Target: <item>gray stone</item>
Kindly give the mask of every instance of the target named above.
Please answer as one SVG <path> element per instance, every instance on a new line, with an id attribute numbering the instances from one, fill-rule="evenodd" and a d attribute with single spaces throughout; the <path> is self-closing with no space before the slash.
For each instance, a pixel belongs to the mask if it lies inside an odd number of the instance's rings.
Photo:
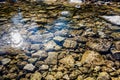
<path id="1" fill-rule="evenodd" d="M 70 3 L 74 3 L 81 4 L 82 2 L 82 0 L 69 0 Z"/>
<path id="2" fill-rule="evenodd" d="M 68 48 L 74 48 L 72 49 L 76 48 L 77 44 L 77 42 L 73 40 L 69 39 L 66 39 L 63 44 L 63 47 Z"/>
<path id="3" fill-rule="evenodd" d="M 5 58 L 1 60 L 2 65 L 4 65 L 8 64 L 11 60 L 12 59 L 6 58 Z"/>
<path id="4" fill-rule="evenodd" d="M 41 58 L 46 58 L 48 55 L 46 51 L 40 50 L 32 54 L 32 57 Z"/>
<path id="5" fill-rule="evenodd" d="M 109 21 L 114 24 L 119 25 L 120 25 L 120 16 L 118 15 L 114 15 L 116 16 L 101 16 L 108 21 Z"/>
<path id="6" fill-rule="evenodd" d="M 45 61 L 46 64 L 57 64 L 57 60 L 58 54 L 57 52 L 49 52 L 48 55 L 47 59 Z"/>
<path id="7" fill-rule="evenodd" d="M 65 38 L 66 37 L 57 36 L 56 35 L 53 39 L 60 42 L 64 40 Z"/>
<path id="8" fill-rule="evenodd" d="M 68 11 L 62 11 L 61 14 L 63 16 L 70 16 L 70 12 Z"/>
<path id="9" fill-rule="evenodd" d="M 34 50 L 39 50 L 40 49 L 40 45 L 38 44 L 31 44 L 31 49 Z"/>
<path id="10" fill-rule="evenodd" d="M 33 64 L 26 64 L 23 69 L 29 71 L 34 71 L 35 67 Z"/>
<path id="11" fill-rule="evenodd" d="M 46 51 L 53 50 L 60 50 L 61 48 L 62 47 L 58 45 L 52 40 L 47 43 L 45 44 L 44 45 Z"/>
<path id="12" fill-rule="evenodd" d="M 49 66 L 47 65 L 43 65 L 39 67 L 40 72 L 42 70 L 48 70 L 49 68 Z"/>

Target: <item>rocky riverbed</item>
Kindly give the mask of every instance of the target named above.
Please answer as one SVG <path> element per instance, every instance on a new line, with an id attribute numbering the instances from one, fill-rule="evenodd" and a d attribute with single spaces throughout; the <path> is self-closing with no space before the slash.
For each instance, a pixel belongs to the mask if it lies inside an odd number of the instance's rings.
<path id="1" fill-rule="evenodd" d="M 119 25 L 117 25 L 120 21 L 116 19 L 118 23 L 114 20 L 113 21 L 114 24 L 112 24 L 112 19 L 104 19 L 103 16 L 107 16 L 111 15 L 119 16 L 119 3 L 112 3 L 108 5 L 95 3 L 96 4 L 84 4 L 80 5 L 76 4 L 67 4 L 67 2 L 63 3 L 59 2 L 53 3 L 20 2 L 12 6 L 6 3 L 0 3 L 0 42 L 0 80 L 120 80 L 120 29 Z M 78 1 L 80 0 L 75 0 Z"/>

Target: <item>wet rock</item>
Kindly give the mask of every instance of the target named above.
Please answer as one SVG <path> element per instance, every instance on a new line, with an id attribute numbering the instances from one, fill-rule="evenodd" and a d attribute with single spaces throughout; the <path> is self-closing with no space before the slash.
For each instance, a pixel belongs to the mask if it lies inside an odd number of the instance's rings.
<path id="1" fill-rule="evenodd" d="M 65 38 L 66 37 L 56 36 L 53 38 L 55 41 L 59 41 L 60 42 L 64 40 Z"/>
<path id="2" fill-rule="evenodd" d="M 67 75 L 69 74 L 67 74 L 63 76 L 63 79 L 70 80 L 69 76 Z"/>
<path id="3" fill-rule="evenodd" d="M 7 58 L 5 58 L 1 60 L 2 65 L 6 65 L 6 64 L 10 63 L 11 59 Z"/>
<path id="4" fill-rule="evenodd" d="M 42 69 L 42 71 L 50 69 L 49 68 L 49 66 L 47 65 L 41 65 L 39 68 L 40 72 Z"/>
<path id="5" fill-rule="evenodd" d="M 82 35 L 82 36 L 87 37 L 92 37 L 96 35 L 96 32 L 95 34 L 91 28 L 90 28 L 86 30 L 85 30 Z"/>
<path id="6" fill-rule="evenodd" d="M 57 60 L 58 54 L 57 52 L 48 52 L 48 56 L 46 60 L 45 61 L 46 64 L 57 64 Z"/>
<path id="7" fill-rule="evenodd" d="M 27 60 L 29 61 L 27 62 L 31 63 L 35 63 L 37 60 L 37 58 L 31 58 Z"/>
<path id="8" fill-rule="evenodd" d="M 112 54 L 115 59 L 120 59 L 120 41 L 115 41 L 117 42 L 113 42 L 115 43 L 113 44 L 111 49 L 110 50 Z"/>
<path id="9" fill-rule="evenodd" d="M 70 55 L 69 55 L 65 57 L 64 58 L 59 60 L 59 62 L 63 64 L 67 67 L 70 68 L 70 67 L 74 67 L 74 62 L 75 62 L 74 58 Z"/>
<path id="10" fill-rule="evenodd" d="M 88 41 L 87 38 L 80 36 L 78 36 L 76 37 L 78 42 L 85 43 Z"/>
<path id="11" fill-rule="evenodd" d="M 84 80 L 83 77 L 84 76 L 79 75 L 77 78 L 77 80 Z"/>
<path id="12" fill-rule="evenodd" d="M 38 44 L 32 44 L 31 47 L 32 50 L 39 50 L 40 49 L 40 45 Z"/>
<path id="13" fill-rule="evenodd" d="M 48 55 L 46 51 L 40 50 L 32 54 L 32 57 L 39 58 L 39 59 L 46 58 Z"/>
<path id="14" fill-rule="evenodd" d="M 97 80 L 110 80 L 110 75 L 106 72 L 100 72 L 98 76 Z"/>
<path id="15" fill-rule="evenodd" d="M 88 77 L 83 80 L 95 80 L 95 79 L 91 77 Z"/>
<path id="16" fill-rule="evenodd" d="M 63 73 L 59 71 L 59 72 L 56 73 L 55 76 L 56 79 L 61 79 L 63 77 Z"/>
<path id="17" fill-rule="evenodd" d="M 120 25 L 120 16 L 116 15 L 114 16 L 101 16 L 104 18 L 108 21 L 114 24 L 119 25 Z"/>
<path id="18" fill-rule="evenodd" d="M 35 64 L 35 66 L 39 68 L 40 66 L 44 64 L 44 62 L 42 61 L 37 61 Z"/>
<path id="19" fill-rule="evenodd" d="M 36 72 L 32 74 L 30 78 L 30 80 L 41 80 L 42 76 L 39 72 Z"/>
<path id="20" fill-rule="evenodd" d="M 17 76 L 17 74 L 15 73 L 9 73 L 5 76 L 11 79 L 15 79 Z"/>
<path id="21" fill-rule="evenodd" d="M 77 46 L 77 42 L 73 40 L 69 39 L 66 39 L 63 44 L 63 47 L 67 48 L 71 48 L 75 49 Z"/>
<path id="22" fill-rule="evenodd" d="M 54 35 L 57 36 L 64 36 L 68 35 L 68 29 L 63 29 L 61 30 L 55 31 Z"/>
<path id="23" fill-rule="evenodd" d="M 52 75 L 47 75 L 45 78 L 45 80 L 56 80 L 56 78 Z"/>
<path id="24" fill-rule="evenodd" d="M 120 32 L 113 32 L 110 36 L 114 39 L 116 40 L 120 40 Z"/>
<path id="25" fill-rule="evenodd" d="M 47 43 L 45 44 L 44 45 L 46 51 L 56 50 L 60 50 L 61 48 L 62 47 L 58 45 L 52 40 Z"/>
<path id="26" fill-rule="evenodd" d="M 77 77 L 81 72 L 79 70 L 75 70 L 73 71 L 72 71 L 70 75 L 69 74 L 70 79 L 76 79 Z"/>
<path id="27" fill-rule="evenodd" d="M 90 41 L 86 43 L 87 46 L 92 49 L 100 52 L 107 52 L 110 48 L 112 44 L 113 43 L 105 39 L 95 39 L 97 40 Z"/>
<path id="28" fill-rule="evenodd" d="M 63 11 L 62 10 L 61 15 L 67 17 L 71 15 L 69 11 Z"/>
<path id="29" fill-rule="evenodd" d="M 83 64 L 86 63 L 91 64 L 95 64 L 100 65 L 104 63 L 104 59 L 103 58 L 98 52 L 87 50 L 88 51 L 84 51 L 86 52 L 84 53 L 80 62 Z"/>
<path id="30" fill-rule="evenodd" d="M 110 50 L 112 54 L 115 59 L 120 59 L 120 50 L 114 49 L 116 48 L 111 48 L 111 50 Z"/>
<path id="31" fill-rule="evenodd" d="M 35 67 L 33 64 L 26 64 L 23 69 L 29 71 L 34 71 Z"/>
<path id="32" fill-rule="evenodd" d="M 81 4 L 82 2 L 82 0 L 71 0 L 68 2 L 73 3 Z"/>
<path id="33" fill-rule="evenodd" d="M 28 64 L 27 63 L 26 61 L 21 61 L 23 62 L 17 62 L 17 66 L 21 69 L 23 69 L 24 66 Z"/>

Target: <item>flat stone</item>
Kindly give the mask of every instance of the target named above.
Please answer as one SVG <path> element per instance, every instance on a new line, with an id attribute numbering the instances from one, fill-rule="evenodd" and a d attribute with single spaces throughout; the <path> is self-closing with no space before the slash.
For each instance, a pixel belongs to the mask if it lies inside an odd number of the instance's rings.
<path id="1" fill-rule="evenodd" d="M 66 37 L 57 36 L 56 35 L 53 39 L 60 42 L 64 40 L 65 38 Z"/>
<path id="2" fill-rule="evenodd" d="M 75 3 L 79 4 L 82 3 L 82 0 L 69 0 L 70 3 Z"/>
<path id="3" fill-rule="evenodd" d="M 12 59 L 6 58 L 5 58 L 1 60 L 2 65 L 4 65 L 8 64 L 11 60 Z"/>
<path id="4" fill-rule="evenodd" d="M 49 66 L 47 65 L 43 65 L 39 67 L 40 72 L 42 70 L 48 70 L 49 68 Z"/>
<path id="5" fill-rule="evenodd" d="M 45 44 L 44 45 L 46 51 L 56 50 L 60 50 L 61 48 L 62 47 L 58 45 L 52 40 L 47 43 Z"/>
<path id="6" fill-rule="evenodd" d="M 57 60 L 58 54 L 57 52 L 49 52 L 48 55 L 47 59 L 45 61 L 46 64 L 57 64 Z"/>
<path id="7" fill-rule="evenodd" d="M 35 67 L 35 66 L 32 65 L 34 64 L 26 64 L 23 69 L 29 71 L 34 71 Z"/>
<path id="8" fill-rule="evenodd" d="M 46 58 L 48 55 L 46 51 L 40 50 L 32 54 L 32 57 L 39 58 Z"/>
<path id="9" fill-rule="evenodd" d="M 120 16 L 118 15 L 114 15 L 116 16 L 102 16 L 103 18 L 109 21 L 114 24 L 119 25 L 120 25 Z"/>
<path id="10" fill-rule="evenodd" d="M 97 39 L 90 41 L 86 43 L 87 46 L 92 49 L 98 51 L 103 52 L 107 52 L 110 48 L 112 44 L 112 42 L 105 39 Z"/>
<path id="11" fill-rule="evenodd" d="M 31 49 L 34 50 L 39 50 L 40 48 L 40 44 L 31 44 Z"/>
<path id="12" fill-rule="evenodd" d="M 66 39 L 63 44 L 63 47 L 68 48 L 74 48 L 72 49 L 76 48 L 77 44 L 77 42 L 73 40 L 69 39 Z"/>
<path id="13" fill-rule="evenodd" d="M 31 63 L 35 63 L 37 60 L 37 58 L 31 58 L 27 60 L 29 61 L 27 62 Z"/>

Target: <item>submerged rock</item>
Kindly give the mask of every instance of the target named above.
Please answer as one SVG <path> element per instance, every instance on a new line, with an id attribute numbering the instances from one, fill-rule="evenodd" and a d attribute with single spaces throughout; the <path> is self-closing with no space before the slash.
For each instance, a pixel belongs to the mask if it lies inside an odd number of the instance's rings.
<path id="1" fill-rule="evenodd" d="M 114 24 L 119 25 L 120 25 L 120 16 L 116 15 L 114 16 L 101 16 L 104 18 L 108 21 Z"/>
<path id="2" fill-rule="evenodd" d="M 86 52 L 84 53 L 80 62 L 83 64 L 86 63 L 91 64 L 95 64 L 100 65 L 104 63 L 104 59 L 103 58 L 98 52 L 87 50 L 88 51 L 84 51 Z"/>
<path id="3" fill-rule="evenodd" d="M 110 50 L 112 54 L 115 59 L 120 59 L 120 41 L 116 41 L 116 43 L 115 41 L 111 49 Z"/>
<path id="4" fill-rule="evenodd" d="M 48 52 L 48 56 L 46 60 L 45 61 L 46 64 L 57 64 L 57 60 L 58 54 L 57 52 Z"/>
<path id="5" fill-rule="evenodd" d="M 4 65 L 8 64 L 11 60 L 12 59 L 6 58 L 5 58 L 1 60 L 2 65 Z"/>
<path id="6" fill-rule="evenodd" d="M 63 44 L 63 47 L 67 48 L 71 48 L 75 49 L 77 46 L 77 42 L 73 40 L 69 39 L 66 39 Z"/>
<path id="7" fill-rule="evenodd" d="M 23 69 L 29 71 L 34 71 L 35 67 L 33 64 L 26 64 Z"/>
<path id="8" fill-rule="evenodd" d="M 42 76 L 39 72 L 36 72 L 32 74 L 30 78 L 30 80 L 41 80 Z"/>
<path id="9" fill-rule="evenodd" d="M 98 76 L 97 80 L 110 80 L 110 75 L 106 72 L 100 72 Z"/>
<path id="10" fill-rule="evenodd" d="M 61 48 L 62 47 L 58 45 L 52 40 L 50 41 L 49 42 L 44 44 L 45 50 L 47 51 L 56 50 L 60 50 Z"/>
<path id="11" fill-rule="evenodd" d="M 105 39 L 95 39 L 97 40 L 90 41 L 86 43 L 87 46 L 92 49 L 98 51 L 103 52 L 107 52 L 110 48 L 112 44 L 112 42 Z"/>
<path id="12" fill-rule="evenodd" d="M 74 67 L 74 62 L 75 62 L 74 58 L 70 55 L 69 55 L 64 58 L 58 61 L 63 64 L 67 67 L 70 68 L 70 67 Z"/>

